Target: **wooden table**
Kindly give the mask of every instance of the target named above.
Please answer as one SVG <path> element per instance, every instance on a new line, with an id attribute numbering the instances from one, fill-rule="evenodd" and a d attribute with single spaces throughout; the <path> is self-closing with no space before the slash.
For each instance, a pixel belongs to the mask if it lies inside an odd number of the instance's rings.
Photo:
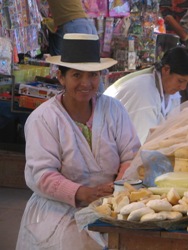
<path id="1" fill-rule="evenodd" d="M 170 231 L 170 232 L 162 230 L 151 230 L 131 229 L 127 229 L 109 224 L 99 220 L 94 223 L 88 226 L 89 230 L 108 234 L 108 249 L 111 250 L 188 250 L 188 231 Z"/>

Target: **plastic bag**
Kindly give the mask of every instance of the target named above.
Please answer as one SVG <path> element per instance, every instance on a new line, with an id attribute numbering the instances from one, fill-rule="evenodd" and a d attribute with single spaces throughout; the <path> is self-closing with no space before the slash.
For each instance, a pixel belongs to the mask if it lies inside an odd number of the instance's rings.
<path id="1" fill-rule="evenodd" d="M 144 143 L 131 163 L 130 166 L 125 172 L 122 179 L 141 179 L 139 172 L 140 167 L 144 165 L 142 160 L 141 153 L 143 150 L 155 151 L 159 152 L 169 158 L 174 158 L 176 150 L 181 148 L 188 147 L 188 100 L 180 105 L 177 110 L 175 109 L 168 118 L 168 119 L 158 126 L 155 129 L 149 136 L 146 142 Z"/>
<path id="2" fill-rule="evenodd" d="M 140 154 L 141 154 L 141 158 L 144 166 L 145 168 L 145 176 L 143 180 L 143 184 L 148 187 L 155 186 L 156 186 L 154 181 L 156 177 L 165 173 L 174 171 L 173 170 L 173 167 L 170 161 L 166 156 L 161 153 L 157 151 L 142 150 Z"/>

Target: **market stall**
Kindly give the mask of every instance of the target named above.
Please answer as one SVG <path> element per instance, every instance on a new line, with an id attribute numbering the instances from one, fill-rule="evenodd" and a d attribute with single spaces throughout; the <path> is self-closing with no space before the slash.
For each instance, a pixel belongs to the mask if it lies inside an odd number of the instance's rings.
<path id="1" fill-rule="evenodd" d="M 13 57 L 9 61 L 2 60 L 2 70 L 8 62 L 12 70 L 0 72 L 7 75 L 6 82 L 1 79 L 0 91 L 0 96 L 2 117 L 0 121 L 2 149 L 9 150 L 21 150 L 24 154 L 24 141 L 23 128 L 25 121 L 30 113 L 37 107 L 56 93 L 60 89 L 57 82 L 49 82 L 54 76 L 54 69 L 48 64 L 45 61 L 48 43 L 48 28 L 45 21 L 49 16 L 49 9 L 47 1 L 26 1 L 18 0 L 16 1 L 2 1 L 0 13 L 0 36 L 11 40 Z M 161 6 L 161 2 L 156 0 L 150 1 L 99 1 L 82 1 L 84 9 L 95 24 L 97 28 L 101 44 L 101 55 L 105 57 L 111 56 L 118 61 L 118 64 L 103 74 L 104 84 L 105 88 L 122 76 L 140 69 L 151 66 L 155 61 L 158 56 L 155 51 L 159 44 L 157 38 L 160 32 L 165 35 L 165 27 L 162 13 L 167 9 L 174 10 L 175 6 Z M 174 41 L 173 46 L 179 42 L 178 37 L 172 35 L 170 41 Z M 183 15 L 183 11 L 177 10 L 179 14 Z M 41 77 L 40 80 L 36 80 L 36 76 Z M 167 44 L 165 48 L 171 47 Z M 5 75 L 1 78 L 5 80 Z"/>
<path id="2" fill-rule="evenodd" d="M 101 237 L 97 236 L 96 238 L 104 247 L 107 244 L 108 249 L 118 249 L 139 250 L 144 248 L 149 250 L 168 249 L 187 249 L 188 237 L 187 229 L 188 225 L 188 175 L 187 168 L 188 166 L 187 141 L 186 137 L 187 133 L 187 102 L 181 105 L 181 112 L 177 115 L 176 113 L 170 118 L 153 131 L 132 162 L 130 168 L 127 169 L 122 180 L 114 182 L 115 186 L 114 193 L 110 196 L 100 198 L 92 203 L 87 207 L 80 210 L 75 216 L 79 229 L 83 230 L 87 227 L 92 232 L 104 233 L 108 235 L 108 241 L 105 236 L 101 242 Z"/>
<path id="3" fill-rule="evenodd" d="M 108 250 L 121 250 L 125 249 L 130 250 L 140 250 L 144 249 L 153 250 L 163 250 L 170 249 L 174 250 L 179 249 L 187 249 L 188 239 L 188 235 L 187 231 L 173 231 L 173 232 L 154 230 L 150 230 L 128 229 L 112 225 L 101 221 L 96 222 L 88 226 L 89 230 L 102 233 L 108 233 Z"/>

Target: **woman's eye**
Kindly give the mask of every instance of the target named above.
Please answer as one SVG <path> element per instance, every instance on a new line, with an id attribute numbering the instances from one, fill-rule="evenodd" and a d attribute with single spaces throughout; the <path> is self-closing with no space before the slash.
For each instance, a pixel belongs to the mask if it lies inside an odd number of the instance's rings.
<path id="1" fill-rule="evenodd" d="M 73 76 L 77 78 L 81 75 L 78 73 L 74 73 Z"/>
<path id="2" fill-rule="evenodd" d="M 186 82 L 183 80 L 179 80 L 180 85 L 181 84 L 184 84 Z"/>
<path id="3" fill-rule="evenodd" d="M 98 72 L 93 72 L 90 74 L 94 77 L 98 76 Z"/>

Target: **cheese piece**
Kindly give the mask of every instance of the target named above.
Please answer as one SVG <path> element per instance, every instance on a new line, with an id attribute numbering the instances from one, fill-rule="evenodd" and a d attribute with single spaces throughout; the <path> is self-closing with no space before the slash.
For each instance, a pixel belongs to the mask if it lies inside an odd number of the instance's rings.
<path id="1" fill-rule="evenodd" d="M 122 207 L 124 207 L 124 206 L 129 204 L 129 198 L 126 196 L 122 197 L 122 198 L 117 204 L 114 200 L 113 204 L 113 208 L 115 212 L 119 213 Z"/>
<path id="2" fill-rule="evenodd" d="M 137 191 L 131 192 L 130 195 L 130 202 L 138 201 L 143 198 L 146 197 L 147 197 L 153 193 L 149 190 L 145 188 L 142 188 Z"/>
<path id="3" fill-rule="evenodd" d="M 188 206 L 188 197 L 183 196 L 182 199 L 182 200 L 186 202 Z"/>
<path id="4" fill-rule="evenodd" d="M 122 209 L 121 207 L 120 214 L 126 215 L 124 214 L 129 214 L 133 211 L 142 207 L 145 207 L 145 204 L 142 202 L 133 202 L 129 204 L 124 206 Z"/>
<path id="5" fill-rule="evenodd" d="M 176 204 L 178 205 L 174 205 L 172 208 L 173 211 L 177 211 L 183 213 L 183 214 L 187 214 L 188 210 L 188 206 L 186 205 L 187 206 L 180 204 Z"/>
<path id="6" fill-rule="evenodd" d="M 134 186 L 127 182 L 124 183 L 124 188 L 128 190 L 130 192 L 138 190 L 134 187 L 132 187 Z"/>
<path id="7" fill-rule="evenodd" d="M 161 199 L 156 200 L 158 199 L 154 200 L 150 200 L 147 204 L 146 202 L 146 206 L 151 208 L 152 209 L 156 212 L 163 211 L 170 211 L 172 209 L 172 205 L 165 199 L 161 200 Z"/>
<path id="8" fill-rule="evenodd" d="M 174 153 L 175 157 L 176 158 L 182 158 L 187 159 L 188 157 L 188 147 L 184 147 L 182 148 L 177 149 Z"/>
<path id="9" fill-rule="evenodd" d="M 102 203 L 102 205 L 107 204 L 111 204 L 112 202 L 112 198 L 114 197 L 104 197 Z"/>
<path id="10" fill-rule="evenodd" d="M 184 198 L 180 199 L 179 199 L 178 203 L 185 206 L 188 206 L 188 205 L 185 200 L 182 199 Z"/>
<path id="11" fill-rule="evenodd" d="M 141 217 L 140 221 L 142 222 L 155 221 L 159 221 L 167 219 L 165 218 L 167 217 L 163 214 L 157 213 L 148 213 L 150 214 L 146 214 Z"/>
<path id="12" fill-rule="evenodd" d="M 167 217 L 165 218 L 171 220 L 178 219 L 179 219 L 183 217 L 183 214 L 181 212 L 173 211 L 162 211 L 158 213 L 161 214 L 162 214 Z"/>
<path id="13" fill-rule="evenodd" d="M 117 217 L 118 213 L 114 211 L 111 211 L 111 212 L 110 216 L 115 219 L 117 219 Z"/>
<path id="14" fill-rule="evenodd" d="M 109 204 L 106 204 L 98 206 L 94 209 L 97 211 L 97 212 L 105 215 L 111 215 L 111 209 Z"/>
<path id="15" fill-rule="evenodd" d="M 167 194 L 167 200 L 173 205 L 179 204 L 178 203 L 178 202 L 180 198 L 180 196 L 175 188 L 171 188 Z"/>
<path id="16" fill-rule="evenodd" d="M 177 158 L 176 156 L 174 166 L 174 172 L 188 172 L 188 159 L 181 158 Z"/>
<path id="17" fill-rule="evenodd" d="M 130 221 L 140 221 L 140 219 L 143 215 L 151 213 L 154 213 L 154 210 L 148 207 L 143 207 L 138 209 L 137 209 L 131 212 L 128 217 L 127 220 Z"/>
<path id="18" fill-rule="evenodd" d="M 160 199 L 163 197 L 160 195 L 150 195 L 149 197 L 145 197 L 139 200 L 146 204 L 148 201 L 153 200 Z"/>
<path id="19" fill-rule="evenodd" d="M 127 220 L 128 215 L 126 215 L 118 214 L 117 216 L 117 220 Z"/>

